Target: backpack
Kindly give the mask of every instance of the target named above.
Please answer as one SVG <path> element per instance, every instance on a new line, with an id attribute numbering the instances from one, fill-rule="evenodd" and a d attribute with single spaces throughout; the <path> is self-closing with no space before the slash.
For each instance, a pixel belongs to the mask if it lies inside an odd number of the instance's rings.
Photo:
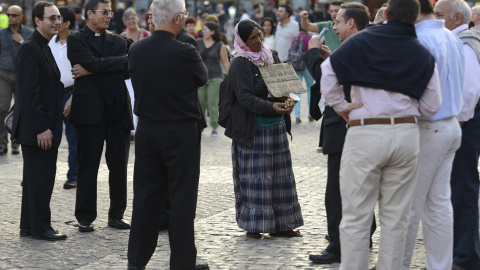
<path id="1" fill-rule="evenodd" d="M 301 36 L 300 38 L 297 36 L 292 46 L 290 48 L 288 52 L 288 59 L 287 61 L 291 63 L 295 71 L 300 71 L 305 70 L 307 66 L 306 65 L 305 61 L 303 60 L 305 53 L 306 55 L 306 50 L 304 45 L 303 42 L 306 35 Z"/>
<path id="2" fill-rule="evenodd" d="M 230 118 L 232 109 L 232 105 L 236 102 L 236 98 L 234 90 L 229 81 L 229 73 L 224 78 L 224 79 L 220 85 L 219 102 L 218 104 L 219 108 L 218 124 L 226 129 L 226 127 Z M 250 74 L 251 72 L 250 61 L 243 59 L 245 63 L 245 67 Z M 241 58 L 236 58 L 231 61 L 239 61 Z"/>

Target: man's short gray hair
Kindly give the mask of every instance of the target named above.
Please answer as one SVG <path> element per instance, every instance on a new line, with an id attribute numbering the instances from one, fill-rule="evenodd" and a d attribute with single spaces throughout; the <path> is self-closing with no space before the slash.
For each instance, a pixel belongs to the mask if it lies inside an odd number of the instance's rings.
<path id="1" fill-rule="evenodd" d="M 471 9 L 470 8 L 467 3 L 463 0 L 454 0 L 452 1 L 451 2 L 451 6 L 450 19 L 454 20 L 455 16 L 455 14 L 459 13 L 462 14 L 463 20 L 462 19 L 462 24 L 467 24 L 471 21 L 472 13 Z"/>
<path id="2" fill-rule="evenodd" d="M 185 8 L 185 4 L 184 0 L 154 0 L 152 4 L 152 10 L 154 23 L 156 26 L 165 25 L 169 23 L 175 14 L 180 12 L 184 12 Z"/>

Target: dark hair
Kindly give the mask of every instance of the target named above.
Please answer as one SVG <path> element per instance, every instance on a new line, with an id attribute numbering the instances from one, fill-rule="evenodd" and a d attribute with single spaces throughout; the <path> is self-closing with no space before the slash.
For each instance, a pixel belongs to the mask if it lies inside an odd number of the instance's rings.
<path id="1" fill-rule="evenodd" d="M 95 13 L 95 11 L 100 3 L 106 4 L 110 4 L 112 2 L 109 0 L 87 0 L 85 4 L 85 8 L 84 12 L 85 12 L 85 17 L 89 17 L 86 15 L 88 11 L 88 10 L 92 10 L 93 13 Z"/>
<path id="2" fill-rule="evenodd" d="M 268 21 L 270 22 L 272 26 L 271 35 L 274 35 L 275 33 L 276 27 L 274 26 L 276 26 L 275 22 L 272 18 L 268 17 L 264 17 L 262 20 L 261 25 L 262 29 L 261 27 L 262 31 L 263 29 L 264 24 L 267 20 Z"/>
<path id="3" fill-rule="evenodd" d="M 343 1 L 335 0 L 329 3 L 329 7 L 333 5 L 340 6 L 343 4 L 345 4 L 345 2 Z"/>
<path id="4" fill-rule="evenodd" d="M 420 10 L 420 5 L 418 0 L 389 0 L 387 8 L 387 15 L 388 21 L 395 21 L 413 24 L 417 18 Z"/>
<path id="5" fill-rule="evenodd" d="M 185 26 L 188 24 L 196 24 L 196 19 L 194 17 L 190 16 L 186 18 L 185 22 Z"/>
<path id="6" fill-rule="evenodd" d="M 259 4 L 254 4 L 253 7 L 253 9 L 260 8 Z"/>
<path id="7" fill-rule="evenodd" d="M 358 3 L 349 3 L 345 4 L 341 4 L 340 9 L 345 9 L 345 14 L 344 12 L 343 18 L 348 21 L 351 17 L 355 22 L 355 24 L 358 31 L 360 31 L 364 29 L 369 23 L 369 19 L 370 15 L 368 9 L 365 5 Z"/>
<path id="8" fill-rule="evenodd" d="M 75 23 L 76 19 L 74 11 L 71 7 L 65 6 L 59 6 L 58 8 L 61 16 L 63 17 L 63 22 L 69 21 L 70 22 L 69 29 L 72 30 L 75 28 Z"/>
<path id="9" fill-rule="evenodd" d="M 431 0 L 419 0 L 420 8 L 420 13 L 424 15 L 429 15 L 434 13 L 433 10 L 433 5 Z"/>
<path id="10" fill-rule="evenodd" d="M 225 40 L 222 37 L 223 35 L 218 25 L 214 23 L 210 22 L 208 22 L 204 24 L 209 30 L 214 31 L 213 36 L 212 34 L 212 39 L 215 41 L 221 41 Z"/>
<path id="11" fill-rule="evenodd" d="M 38 2 L 37 2 L 32 9 L 32 19 L 34 27 L 36 28 L 37 26 L 35 22 L 35 19 L 36 17 L 40 19 L 41 20 L 43 20 L 45 10 L 45 6 L 46 7 L 54 6 L 54 4 L 50 2 L 42 1 Z"/>
<path id="12" fill-rule="evenodd" d="M 242 20 L 242 21 L 238 23 L 238 32 L 240 37 L 245 44 L 248 40 L 248 39 L 252 32 L 255 28 L 262 29 L 260 25 L 254 21 L 250 19 L 245 19 L 247 20 Z"/>
<path id="13" fill-rule="evenodd" d="M 279 8 L 281 7 L 285 8 L 287 14 L 288 12 L 289 16 L 292 16 L 293 12 L 292 8 L 288 5 L 280 5 Z"/>

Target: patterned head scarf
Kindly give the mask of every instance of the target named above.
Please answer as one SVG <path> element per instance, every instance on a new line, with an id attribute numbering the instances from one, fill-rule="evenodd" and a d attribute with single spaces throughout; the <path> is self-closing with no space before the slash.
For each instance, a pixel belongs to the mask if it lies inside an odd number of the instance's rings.
<path id="1" fill-rule="evenodd" d="M 231 52 L 232 58 L 240 57 L 244 57 L 257 66 L 261 66 L 273 64 L 273 56 L 271 50 L 266 46 L 262 44 L 262 50 L 258 52 L 255 52 L 244 43 L 239 34 L 238 29 L 238 23 L 235 28 L 235 33 L 234 46 L 235 50 Z"/>

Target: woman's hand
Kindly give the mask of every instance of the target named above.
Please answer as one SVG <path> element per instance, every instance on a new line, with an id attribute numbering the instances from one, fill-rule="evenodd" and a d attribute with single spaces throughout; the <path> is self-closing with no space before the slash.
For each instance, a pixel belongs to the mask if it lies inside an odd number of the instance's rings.
<path id="1" fill-rule="evenodd" d="M 278 114 L 288 114 L 294 110 L 292 109 L 286 109 L 285 107 L 285 103 L 278 103 L 276 102 L 275 104 L 274 102 L 272 107 L 274 112 Z"/>

